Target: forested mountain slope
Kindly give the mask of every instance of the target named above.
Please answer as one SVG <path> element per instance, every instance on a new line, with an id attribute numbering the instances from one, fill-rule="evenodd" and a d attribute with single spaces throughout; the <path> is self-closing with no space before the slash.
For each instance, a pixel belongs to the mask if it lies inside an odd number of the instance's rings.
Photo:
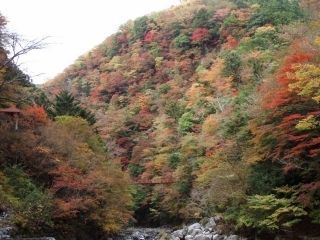
<path id="1" fill-rule="evenodd" d="M 9 32 L 6 28 L 6 20 L 0 13 L 0 239 L 9 239 L 8 232 L 15 239 L 22 237 L 53 236 L 57 239 L 99 239 L 109 234 L 116 233 L 132 219 L 132 199 L 129 188 L 130 180 L 120 167 L 107 159 L 104 143 L 89 123 L 95 122 L 91 113 L 87 110 L 82 108 L 68 93 L 62 94 L 52 106 L 43 92 L 31 83 L 31 79 L 19 69 L 18 57 L 31 51 L 39 49 L 43 46 L 43 42 L 35 40 L 25 41 L 16 34 Z M 50 111 L 44 111 L 50 106 Z"/>
<path id="2" fill-rule="evenodd" d="M 319 110 L 320 94 L 320 26 L 318 1 L 274 0 L 196 0 L 184 1 L 181 5 L 168 10 L 142 17 L 121 26 L 118 32 L 108 38 L 98 46 L 82 56 L 62 73 L 44 85 L 44 90 L 53 96 L 64 90 L 71 92 L 84 106 L 94 112 L 97 120 L 95 126 L 104 141 L 110 160 L 121 164 L 123 171 L 128 172 L 135 183 L 133 190 L 135 217 L 138 221 L 159 224 L 196 219 L 221 213 L 239 229 L 249 228 L 264 231 L 274 232 L 291 229 L 302 229 L 303 224 L 319 227 L 320 219 L 320 114 Z"/>

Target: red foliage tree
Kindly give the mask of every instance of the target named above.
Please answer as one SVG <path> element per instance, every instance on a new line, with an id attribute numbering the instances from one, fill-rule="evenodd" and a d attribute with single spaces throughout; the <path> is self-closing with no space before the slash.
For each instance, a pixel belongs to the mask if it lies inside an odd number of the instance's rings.
<path id="1" fill-rule="evenodd" d="M 226 44 L 225 44 L 227 49 L 233 49 L 238 46 L 239 43 L 233 36 L 229 35 L 226 40 Z"/>
<path id="2" fill-rule="evenodd" d="M 43 125 L 47 124 L 48 121 L 48 117 L 46 112 L 43 107 L 35 105 L 28 107 L 23 113 L 25 122 L 29 124 L 34 126 Z"/>
<path id="3" fill-rule="evenodd" d="M 277 79 L 278 89 L 274 92 L 270 92 L 265 99 L 266 101 L 264 105 L 267 108 L 272 109 L 276 107 L 278 107 L 287 103 L 290 101 L 292 93 L 289 90 L 288 85 L 294 81 L 294 74 L 295 68 L 294 68 L 296 64 L 304 63 L 309 61 L 311 60 L 313 56 L 311 53 L 295 52 L 287 57 L 284 61 L 283 65 L 282 66 L 279 70 L 277 74 Z"/>
<path id="4" fill-rule="evenodd" d="M 204 41 L 208 40 L 209 34 L 209 32 L 207 28 L 198 28 L 193 31 L 192 36 L 191 38 L 193 42 L 198 43 L 204 42 Z"/>
<path id="5" fill-rule="evenodd" d="M 149 43 L 150 43 L 154 41 L 156 36 L 156 32 L 153 30 L 151 30 L 146 33 L 144 38 L 144 42 Z"/>

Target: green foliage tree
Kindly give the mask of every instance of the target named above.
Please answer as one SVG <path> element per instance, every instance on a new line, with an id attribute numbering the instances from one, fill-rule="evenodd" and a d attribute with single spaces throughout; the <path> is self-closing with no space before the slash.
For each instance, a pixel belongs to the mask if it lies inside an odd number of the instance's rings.
<path id="1" fill-rule="evenodd" d="M 144 17 L 137 18 L 134 22 L 133 28 L 132 29 L 133 39 L 135 40 L 142 39 L 144 36 L 148 29 L 148 24 L 149 18 L 146 16 L 142 16 Z"/>
<path id="2" fill-rule="evenodd" d="M 65 115 L 72 116 L 79 116 L 87 120 L 90 124 L 94 124 L 96 120 L 93 114 L 87 110 L 81 107 L 78 101 L 76 101 L 74 97 L 68 92 L 67 91 L 63 91 L 58 95 L 57 95 L 55 100 L 54 107 L 54 115 L 57 116 L 61 116 Z"/>
<path id="3" fill-rule="evenodd" d="M 225 20 L 224 18 L 223 26 L 226 27 L 235 26 L 239 24 L 240 22 L 236 17 L 235 15 L 232 15 L 228 16 Z"/>
<path id="4" fill-rule="evenodd" d="M 249 190 L 251 194 L 261 194 L 259 195 L 267 194 L 271 194 L 274 188 L 282 186 L 285 182 L 285 179 L 282 173 L 282 171 L 281 166 L 279 166 L 269 161 L 265 162 L 262 162 L 252 166 L 249 174 L 248 179 Z"/>
<path id="5" fill-rule="evenodd" d="M 293 197 L 289 198 L 283 197 L 279 197 L 273 194 L 268 195 L 255 195 L 248 198 L 248 202 L 245 210 L 242 211 L 238 220 L 238 224 L 249 227 L 253 227 L 259 230 L 270 231 L 277 231 L 283 229 L 288 229 L 293 226 L 297 223 L 301 221 L 302 219 L 307 213 L 303 208 L 303 207 L 298 204 Z"/>
<path id="6" fill-rule="evenodd" d="M 128 166 L 129 171 L 131 176 L 136 177 L 137 177 L 144 172 L 144 167 L 137 164 L 130 163 Z"/>
<path id="7" fill-rule="evenodd" d="M 181 161 L 182 156 L 181 155 L 179 152 L 176 152 L 172 153 L 169 157 L 169 166 L 174 169 L 176 169 Z"/>
<path id="8" fill-rule="evenodd" d="M 185 112 L 178 121 L 178 125 L 179 131 L 180 133 L 185 134 L 191 131 L 194 124 L 194 116 L 192 112 Z"/>
<path id="9" fill-rule="evenodd" d="M 240 73 L 242 64 L 240 55 L 235 51 L 231 51 L 231 52 L 226 53 L 224 57 L 224 65 L 223 74 L 226 76 L 231 76 L 238 84 L 241 80 L 241 76 Z"/>
<path id="10" fill-rule="evenodd" d="M 113 36 L 111 43 L 111 46 L 108 47 L 106 51 L 106 55 L 110 58 L 112 58 L 117 55 L 120 48 L 120 45 L 117 40 L 117 35 Z"/>
<path id="11" fill-rule="evenodd" d="M 4 172 L 5 176 L 2 176 L 2 180 L 4 179 L 2 190 L 7 200 L 4 205 L 5 205 L 13 210 L 13 215 L 11 216 L 11 220 L 19 229 L 25 233 L 37 233 L 47 227 L 52 227 L 53 221 L 52 222 L 53 201 L 52 197 L 49 193 L 44 191 L 33 183 L 29 177 L 19 167 L 14 166 L 12 167 L 5 167 Z"/>
<path id="12" fill-rule="evenodd" d="M 279 37 L 279 35 L 273 27 L 261 27 L 262 31 L 257 32 L 249 39 L 240 44 L 239 51 L 242 52 L 247 52 L 255 50 L 263 51 L 268 50 L 276 50 L 280 48 L 282 46 L 286 45 L 285 41 Z"/>
<path id="13" fill-rule="evenodd" d="M 207 27 L 209 23 L 209 19 L 211 14 L 210 14 L 208 10 L 204 8 L 202 8 L 195 14 L 192 20 L 192 27 L 196 28 L 203 27 Z"/>
<path id="14" fill-rule="evenodd" d="M 173 39 L 174 38 L 180 35 L 181 31 L 183 28 L 182 24 L 179 22 L 174 22 L 170 24 L 170 28 Z"/>
<path id="15" fill-rule="evenodd" d="M 175 47 L 180 49 L 185 50 L 191 47 L 191 43 L 189 38 L 188 36 L 184 34 L 181 34 L 178 36 L 173 40 L 174 44 Z"/>
<path id="16" fill-rule="evenodd" d="M 170 101 L 169 103 L 168 101 L 165 107 L 165 111 L 169 116 L 173 118 L 177 121 L 182 115 L 185 111 L 185 107 L 184 104 L 178 102 Z"/>
<path id="17" fill-rule="evenodd" d="M 303 17 L 303 13 L 300 8 L 298 0 L 267 0 L 269 1 L 261 0 L 255 0 L 254 2 L 258 3 L 260 6 L 256 14 L 253 15 L 248 24 L 248 27 L 259 26 L 267 24 L 279 25 L 284 24 L 288 24 L 293 21 L 301 19 Z"/>
<path id="18" fill-rule="evenodd" d="M 180 174 L 179 179 L 175 184 L 175 186 L 180 194 L 184 196 L 188 196 L 192 188 L 192 166 L 189 165 L 191 164 L 184 164 L 180 166 L 178 166 L 180 167 L 176 170 L 181 172 L 181 176 Z"/>

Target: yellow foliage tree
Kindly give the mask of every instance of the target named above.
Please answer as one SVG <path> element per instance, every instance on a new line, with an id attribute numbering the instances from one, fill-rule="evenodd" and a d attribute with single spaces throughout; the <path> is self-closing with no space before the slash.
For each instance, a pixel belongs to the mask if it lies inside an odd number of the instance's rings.
<path id="1" fill-rule="evenodd" d="M 297 81 L 289 85 L 290 90 L 297 93 L 298 95 L 306 97 L 310 97 L 318 103 L 320 103 L 320 67 L 312 64 L 301 64 L 296 66 L 295 76 L 296 80 Z"/>

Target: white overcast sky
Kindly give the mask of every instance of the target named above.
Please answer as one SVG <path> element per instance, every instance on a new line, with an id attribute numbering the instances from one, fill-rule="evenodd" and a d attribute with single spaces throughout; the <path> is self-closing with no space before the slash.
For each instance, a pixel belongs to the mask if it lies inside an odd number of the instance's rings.
<path id="1" fill-rule="evenodd" d="M 39 50 L 29 53 L 20 59 L 21 68 L 29 74 L 32 78 L 34 83 L 42 83 L 52 78 L 70 64 L 78 57 L 100 43 L 108 36 L 117 31 L 118 27 L 131 19 L 179 4 L 180 0 L 0 0 L 0 11 L 8 20 L 8 29 L 21 35 L 27 39 L 39 39 L 49 36 L 51 37 L 46 41 L 50 43 L 45 49 Z"/>

